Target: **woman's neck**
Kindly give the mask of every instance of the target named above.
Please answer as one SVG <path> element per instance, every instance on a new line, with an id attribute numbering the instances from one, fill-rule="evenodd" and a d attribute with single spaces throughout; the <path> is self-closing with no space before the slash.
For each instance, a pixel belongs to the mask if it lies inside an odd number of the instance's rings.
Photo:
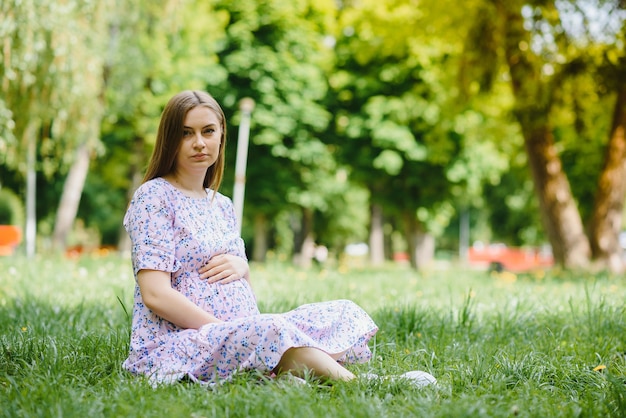
<path id="1" fill-rule="evenodd" d="M 179 173 L 172 173 L 163 177 L 185 194 L 191 197 L 206 197 L 206 191 L 203 184 L 204 178 L 198 179 L 198 177 L 192 177 L 183 175 Z"/>

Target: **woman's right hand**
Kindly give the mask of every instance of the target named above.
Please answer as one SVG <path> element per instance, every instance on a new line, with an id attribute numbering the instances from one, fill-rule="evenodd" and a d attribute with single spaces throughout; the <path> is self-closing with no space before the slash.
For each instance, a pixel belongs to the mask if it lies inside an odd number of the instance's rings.
<path id="1" fill-rule="evenodd" d="M 244 258 L 229 254 L 219 254 L 212 257 L 207 264 L 203 266 L 199 269 L 200 277 L 208 280 L 209 283 L 215 283 L 226 284 L 238 280 L 244 279 L 248 280 L 249 272 L 249 267 L 247 262 Z"/>

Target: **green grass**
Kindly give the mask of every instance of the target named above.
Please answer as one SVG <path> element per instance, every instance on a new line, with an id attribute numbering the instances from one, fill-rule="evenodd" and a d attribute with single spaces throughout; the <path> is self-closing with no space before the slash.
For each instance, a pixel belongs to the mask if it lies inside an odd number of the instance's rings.
<path id="1" fill-rule="evenodd" d="M 359 382 L 301 386 L 282 381 L 264 382 L 251 372 L 215 389 L 185 383 L 153 389 L 145 380 L 130 376 L 119 367 L 127 352 L 133 281 L 128 260 L 119 256 L 74 260 L 12 257 L 0 259 L 0 417 L 211 417 L 267 416 L 272 417 L 402 417 L 406 416 L 487 417 L 597 417 L 626 415 L 626 277 L 552 272 L 514 276 L 510 274 L 496 275 L 456 268 L 418 273 L 393 265 L 382 269 L 349 268 L 303 271 L 278 263 L 252 266 L 253 284 L 263 311 L 282 311 L 307 302 L 340 298 L 353 299 L 369 312 L 381 328 L 371 346 L 375 356 L 369 364 L 351 366 L 352 371 L 394 374 L 413 369 L 427 370 L 439 379 L 439 387 L 414 390 L 398 383 Z"/>

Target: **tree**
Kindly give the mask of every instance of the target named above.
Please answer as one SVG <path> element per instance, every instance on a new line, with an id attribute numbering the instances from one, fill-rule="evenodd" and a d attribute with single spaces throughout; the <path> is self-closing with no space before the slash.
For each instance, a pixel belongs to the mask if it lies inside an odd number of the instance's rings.
<path id="1" fill-rule="evenodd" d="M 480 196 L 483 183 L 498 177 L 507 166 L 501 150 L 491 145 L 492 129 L 484 129 L 488 115 L 475 110 L 458 95 L 458 89 L 451 88 L 457 77 L 455 64 L 462 45 L 456 33 L 434 34 L 444 26 L 442 16 L 449 22 L 451 13 L 436 14 L 443 7 L 433 2 L 411 2 L 389 1 L 344 2 L 340 16 L 341 34 L 336 41 L 337 67 L 330 79 L 336 97 L 335 112 L 336 142 L 342 162 L 350 167 L 353 178 L 370 190 L 372 210 L 371 237 L 381 237 L 383 212 L 395 219 L 396 228 L 403 228 L 413 267 L 418 267 L 418 244 L 431 242 L 428 234 L 440 233 L 454 214 L 456 201 L 468 204 Z M 372 260 L 382 260 L 383 248 L 371 247 Z M 471 150 L 481 150 L 478 155 Z"/>
<path id="2" fill-rule="evenodd" d="M 567 267 L 585 267 L 591 252 L 578 210 L 554 143 L 553 134 L 549 119 L 555 91 L 558 87 L 559 78 L 543 75 L 543 61 L 534 55 L 530 46 L 532 42 L 530 34 L 524 28 L 521 3 L 497 1 L 496 4 L 501 23 L 504 29 L 504 43 L 505 57 L 509 67 L 514 94 L 516 98 L 515 114 L 521 126 L 528 158 L 543 217 L 543 224 L 551 243 L 555 259 Z"/>
<path id="3" fill-rule="evenodd" d="M 26 178 L 26 248 L 29 255 L 34 254 L 36 233 L 35 190 L 38 155 L 45 157 L 38 167 L 48 176 L 66 166 L 68 161 L 66 149 L 74 149 L 75 144 L 85 142 L 86 138 L 94 139 L 94 128 L 101 113 L 97 98 L 99 65 L 97 55 L 93 53 L 98 43 L 86 26 L 99 24 L 100 6 L 91 2 L 77 0 L 60 4 L 50 1 L 13 1 L 3 2 L 1 8 L 2 24 L 0 28 L 4 44 L 0 70 L 3 114 L 10 119 L 9 129 L 5 130 L 3 143 L 8 144 L 4 163 L 20 171 Z"/>
<path id="4" fill-rule="evenodd" d="M 579 30 L 567 30 L 563 15 L 585 14 L 584 4 L 573 1 L 558 5 L 550 1 L 532 3 L 521 1 L 495 1 L 493 9 L 488 3 L 480 12 L 478 21 L 484 23 L 485 32 L 490 39 L 500 39 L 515 99 L 515 115 L 520 125 L 545 230 L 550 241 L 556 261 L 567 268 L 586 267 L 592 254 L 615 270 L 622 270 L 617 239 L 621 224 L 621 215 L 624 199 L 624 156 L 619 132 L 623 123 L 623 99 L 616 100 L 613 125 L 589 229 L 592 245 L 585 232 L 583 221 L 557 146 L 555 118 L 557 106 L 561 106 L 560 99 L 566 91 L 567 82 L 585 71 L 592 71 L 598 65 L 586 57 L 594 55 L 594 46 L 603 45 L 604 41 L 598 40 Z M 623 56 L 623 51 L 619 52 L 608 46 L 611 55 Z M 622 87 L 621 83 L 614 90 L 619 98 Z M 487 25 L 488 20 L 496 23 L 495 27 Z M 501 35 L 488 35 L 493 30 Z M 612 79 L 624 79 L 622 75 Z M 574 106 L 581 101 L 573 101 Z M 603 34 L 610 37 L 616 34 Z"/>
<path id="5" fill-rule="evenodd" d="M 619 77 L 613 79 L 618 82 L 617 92 L 609 138 L 605 153 L 604 166 L 599 177 L 592 215 L 589 226 L 590 243 L 594 258 L 606 264 L 610 270 L 620 272 L 625 269 L 619 237 L 622 227 L 623 211 L 626 194 L 626 81 L 626 62 L 622 56 L 622 65 Z"/>
<path id="6" fill-rule="evenodd" d="M 64 79 L 61 87 L 75 95 L 76 104 L 68 119 L 81 128 L 74 147 L 74 157 L 71 161 L 56 214 L 52 243 L 56 249 L 65 249 L 68 235 L 73 227 L 93 154 L 100 144 L 100 131 L 104 109 L 104 86 L 103 73 L 105 63 L 100 53 L 104 49 L 106 28 L 109 22 L 110 12 L 102 2 L 87 2 L 76 6 L 72 18 L 67 20 L 65 27 L 69 36 L 82 36 L 72 49 L 71 59 L 68 60 L 68 66 L 73 67 L 71 71 L 72 79 Z"/>

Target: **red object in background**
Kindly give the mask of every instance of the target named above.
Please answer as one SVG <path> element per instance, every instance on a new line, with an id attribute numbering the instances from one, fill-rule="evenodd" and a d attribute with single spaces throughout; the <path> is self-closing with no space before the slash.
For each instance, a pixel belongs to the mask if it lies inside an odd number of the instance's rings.
<path id="1" fill-rule="evenodd" d="M 536 248 L 523 248 L 509 247 L 502 245 L 491 245 L 479 247 L 474 246 L 469 249 L 468 258 L 469 263 L 478 266 L 489 268 L 499 264 L 503 268 L 510 271 L 526 271 L 535 269 L 552 267 L 554 263 L 553 255 L 550 252 Z"/>
<path id="2" fill-rule="evenodd" d="M 16 226 L 12 225 L 0 225 L 0 256 L 7 256 L 13 254 L 17 246 L 21 241 L 22 237 L 22 233 L 20 228 Z"/>

